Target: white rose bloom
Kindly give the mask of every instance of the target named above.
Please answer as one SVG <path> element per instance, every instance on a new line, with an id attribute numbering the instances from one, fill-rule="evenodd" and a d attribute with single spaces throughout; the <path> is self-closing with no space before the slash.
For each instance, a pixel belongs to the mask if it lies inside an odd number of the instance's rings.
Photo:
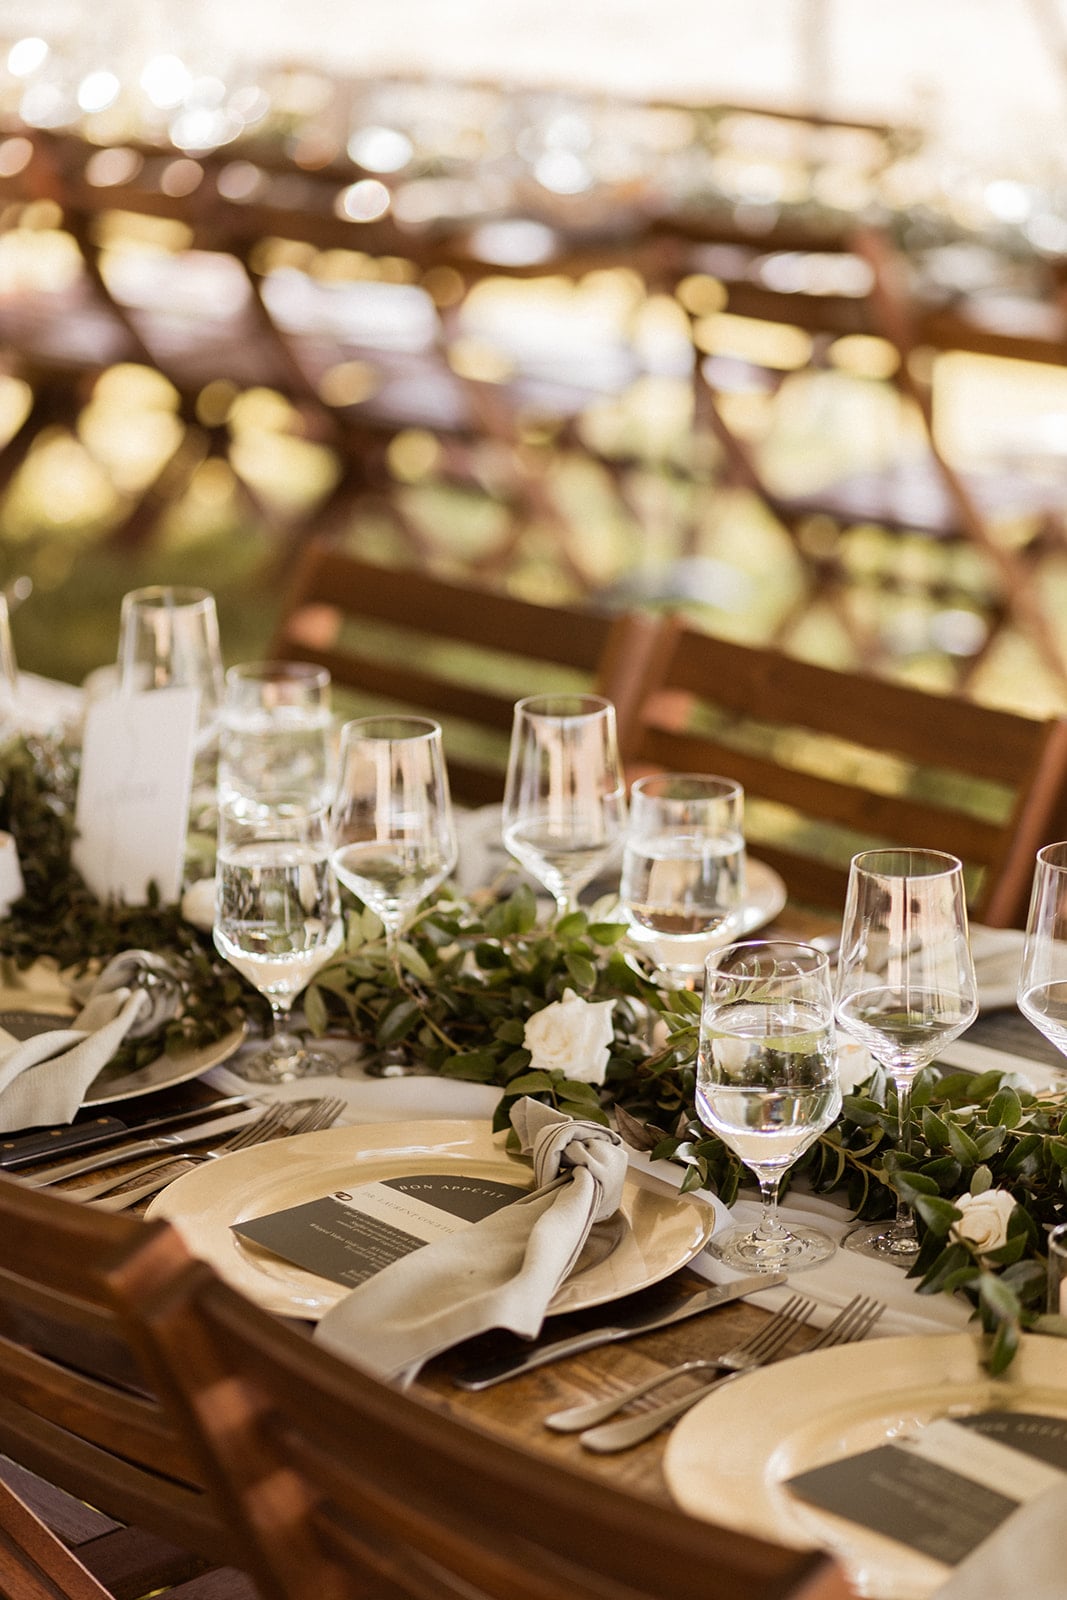
<path id="1" fill-rule="evenodd" d="M 966 1242 L 982 1253 L 996 1250 L 1006 1243 L 1008 1223 L 1016 1203 L 1011 1194 L 1001 1189 L 990 1189 L 981 1194 L 967 1194 L 952 1201 L 963 1214 L 952 1226 L 950 1233 L 952 1237 Z"/>
<path id="2" fill-rule="evenodd" d="M 571 1080 L 601 1085 L 604 1081 L 614 1032 L 612 1018 L 614 1001 L 588 1002 L 568 988 L 562 999 L 547 1006 L 530 1017 L 525 1024 L 524 1045 L 531 1053 L 530 1069 L 544 1071 L 560 1070 Z"/>
<path id="3" fill-rule="evenodd" d="M 214 878 L 206 878 L 194 882 L 185 892 L 181 901 L 181 913 L 184 919 L 201 929 L 208 930 L 212 928 L 214 920 L 216 886 Z"/>

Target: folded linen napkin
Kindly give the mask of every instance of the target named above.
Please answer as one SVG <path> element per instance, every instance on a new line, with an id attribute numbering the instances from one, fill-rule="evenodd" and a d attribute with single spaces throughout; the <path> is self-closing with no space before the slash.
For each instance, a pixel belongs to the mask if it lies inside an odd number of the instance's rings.
<path id="1" fill-rule="evenodd" d="M 314 1337 L 338 1353 L 381 1378 L 410 1382 L 430 1357 L 479 1332 L 499 1327 L 529 1338 L 537 1335 L 553 1295 L 575 1265 L 593 1225 L 618 1211 L 627 1169 L 626 1150 L 617 1134 L 599 1124 L 574 1120 L 528 1097 L 512 1108 L 512 1120 L 525 1154 L 532 1155 L 536 1186 L 531 1193 L 462 1230 L 399 1259 L 350 1292 L 319 1323 Z"/>
<path id="2" fill-rule="evenodd" d="M 0 1133 L 49 1124 L 69 1123 L 81 1107 L 87 1089 L 126 1038 L 151 1032 L 175 1014 L 179 1001 L 176 983 L 167 965 L 148 952 L 129 951 L 115 958 L 82 993 L 83 1007 L 68 1027 L 48 1030 L 21 1042 L 0 1027 Z"/>
<path id="3" fill-rule="evenodd" d="M 953 1571 L 949 1579 L 934 1592 L 933 1600 L 1061 1600 L 1065 1592 L 1063 1525 L 1067 1519 L 1067 1481 L 1023 1504 L 986 1540 L 976 1547 Z"/>

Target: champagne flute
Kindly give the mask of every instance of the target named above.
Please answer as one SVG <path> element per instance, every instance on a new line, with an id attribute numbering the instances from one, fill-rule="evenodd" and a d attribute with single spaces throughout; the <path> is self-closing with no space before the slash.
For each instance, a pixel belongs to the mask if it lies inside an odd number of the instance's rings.
<path id="1" fill-rule="evenodd" d="M 306 662 L 268 661 L 237 664 L 226 672 L 219 749 L 219 804 L 243 804 L 247 808 L 268 807 L 281 795 L 303 794 L 310 805 L 329 805 L 332 791 L 330 675 L 325 668 Z"/>
<path id="2" fill-rule="evenodd" d="M 692 986 L 702 974 L 707 955 L 733 935 L 743 902 L 745 882 L 745 847 L 742 822 L 743 789 L 732 779 L 700 774 L 660 774 L 636 780 L 631 789 L 629 826 L 624 851 L 620 896 L 630 924 L 630 937 L 672 981 Z"/>
<path id="3" fill-rule="evenodd" d="M 440 726 L 432 720 L 414 716 L 380 716 L 351 721 L 342 728 L 338 785 L 332 808 L 333 845 L 332 862 L 337 878 L 377 915 L 383 925 L 388 948 L 395 959 L 403 925 L 418 904 L 448 877 L 457 860 L 457 845 Z"/>
<path id="4" fill-rule="evenodd" d="M 284 1028 L 296 996 L 341 947 L 343 931 L 337 886 L 330 864 L 329 816 L 325 807 L 307 807 L 300 797 L 248 815 L 239 807 L 221 807 L 219 817 L 214 943 L 219 951 L 270 1003 L 273 1029 L 265 1050 L 240 1066 L 242 1075 L 253 1081 L 277 1083 L 314 1072 L 336 1072 L 336 1062 L 324 1053 L 308 1049 L 298 1035 Z"/>
<path id="5" fill-rule="evenodd" d="M 741 1270 L 774 1272 L 813 1266 L 833 1253 L 835 1242 L 818 1229 L 780 1221 L 777 1197 L 782 1176 L 838 1115 L 842 1103 L 836 1065 L 833 997 L 827 955 L 811 946 L 783 941 L 751 941 L 731 945 L 707 957 L 698 1054 L 696 1105 L 701 1121 L 741 1158 L 759 1181 L 764 1207 L 756 1229 L 734 1228 L 708 1246 L 724 1263 Z"/>
<path id="6" fill-rule="evenodd" d="M 1047 844 L 1037 854 L 1017 995 L 1019 1010 L 1061 1054 L 1067 1057 L 1067 842 Z M 1067 1088 L 1067 1069 L 1066 1065 L 1053 1079 L 1053 1088 L 1059 1092 Z"/>
<path id="7" fill-rule="evenodd" d="M 838 967 L 837 1020 L 886 1069 L 896 1088 L 898 1111 L 898 1144 L 904 1154 L 910 1146 L 912 1084 L 916 1074 L 967 1028 L 977 1015 L 977 985 L 970 951 L 962 864 L 955 856 L 929 849 L 887 849 L 862 852 L 851 864 Z M 846 1247 L 908 1265 L 919 1251 L 912 1208 L 898 1198 L 895 1221 L 856 1228 L 845 1238 Z"/>
<path id="8" fill-rule="evenodd" d="M 625 784 L 617 744 L 615 709 L 611 702 L 593 695 L 543 695 L 520 700 L 515 707 L 503 807 L 503 838 L 508 852 L 552 893 L 560 916 L 575 909 L 578 895 L 608 860 L 624 833 L 626 818 Z"/>

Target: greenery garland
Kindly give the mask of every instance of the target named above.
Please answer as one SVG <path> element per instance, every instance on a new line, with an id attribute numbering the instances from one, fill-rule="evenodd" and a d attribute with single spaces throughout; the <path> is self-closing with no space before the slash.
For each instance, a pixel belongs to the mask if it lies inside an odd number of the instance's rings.
<path id="1" fill-rule="evenodd" d="M 605 1121 L 612 1114 L 629 1142 L 686 1168 L 681 1190 L 708 1188 L 729 1205 L 749 1177 L 739 1158 L 698 1123 L 694 1101 L 700 1000 L 689 991 L 660 991 L 644 962 L 624 943 L 625 925 L 581 911 L 545 925 L 528 887 L 501 899 L 486 891 L 467 900 L 445 896 L 420 910 L 395 953 L 388 950 L 377 917 L 357 905 L 348 913 L 346 947 L 305 992 L 305 1014 L 315 1033 L 342 1032 L 382 1058 L 410 1051 L 427 1072 L 498 1086 L 502 1091 L 493 1126 L 505 1127 L 514 1100 L 532 1094 L 573 1115 Z M 1067 1319 L 1043 1314 L 1046 1229 L 1067 1217 L 1067 1105 L 1062 1098 L 1036 1095 L 1008 1072 L 942 1074 L 928 1068 L 913 1085 L 910 1151 L 899 1148 L 894 1087 L 880 1070 L 846 1097 L 838 1119 L 791 1170 L 817 1193 L 840 1193 L 861 1219 L 889 1216 L 902 1196 L 915 1210 L 922 1240 L 913 1273 L 920 1294 L 955 1292 L 969 1298 L 992 1341 L 988 1365 L 996 1373 L 1010 1362 L 1024 1327 L 1067 1335 Z M 0 825 L 16 838 L 27 893 L 0 924 L 0 954 L 24 968 L 46 950 L 63 966 L 78 967 L 139 945 L 170 958 L 183 985 L 184 1011 L 164 1032 L 129 1047 L 141 1062 L 168 1048 L 215 1039 L 264 1003 L 174 906 L 129 907 L 98 902 L 71 864 L 77 759 L 52 743 L 25 738 L 0 751 Z M 611 1036 L 603 1084 L 573 1080 L 563 1071 L 533 1067 L 526 1023 L 569 992 L 588 1002 L 612 1001 Z M 958 1231 L 968 1197 L 999 1193 L 1015 1201 L 1003 1242 L 985 1251 Z"/>

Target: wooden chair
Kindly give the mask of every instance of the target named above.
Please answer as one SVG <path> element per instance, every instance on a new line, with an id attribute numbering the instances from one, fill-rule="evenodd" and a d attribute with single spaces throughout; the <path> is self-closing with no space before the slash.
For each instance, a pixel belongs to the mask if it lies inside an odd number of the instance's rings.
<path id="1" fill-rule="evenodd" d="M 632 771 L 700 771 L 733 777 L 746 789 L 746 835 L 754 854 L 782 873 L 793 899 L 836 911 L 842 908 L 850 856 L 864 848 L 896 844 L 947 850 L 964 860 L 973 916 L 993 926 L 1025 925 L 1036 849 L 1062 835 L 1067 777 L 1067 720 L 1040 720 L 879 679 L 831 670 L 768 650 L 736 645 L 676 623 L 652 671 L 634 742 L 627 753 Z"/>
<path id="2" fill-rule="evenodd" d="M 187 1397 L 191 1422 L 215 1462 L 217 1492 L 247 1543 L 247 1564 L 269 1600 L 613 1600 L 843 1600 L 851 1593 L 838 1569 L 818 1553 L 786 1551 L 620 1492 L 613 1485 L 528 1454 L 370 1378 L 258 1309 L 205 1269 L 191 1302 L 165 1301 L 147 1309 L 147 1320 Z"/>
<path id="3" fill-rule="evenodd" d="M 16 1542 L 24 1537 L 47 1567 L 48 1547 L 18 1510 L 19 1499 L 74 1550 L 78 1561 L 118 1600 L 180 1585 L 181 1600 L 256 1600 L 250 1580 L 231 1566 L 238 1553 L 228 1524 L 204 1489 L 200 1467 L 165 1396 L 166 1370 L 159 1367 L 132 1314 L 141 1300 L 165 1292 L 192 1264 L 177 1234 L 167 1227 L 101 1213 L 0 1175 L 0 1454 L 0 1527 Z M 3 1582 L 4 1543 L 0 1537 L 0 1592 L 11 1593 Z"/>
<path id="4" fill-rule="evenodd" d="M 310 544 L 300 564 L 271 649 L 276 658 L 310 660 L 328 668 L 337 686 L 357 693 L 347 700 L 353 715 L 381 709 L 416 709 L 442 720 L 453 795 L 468 804 L 499 800 L 514 701 L 528 694 L 578 688 L 604 694 L 616 704 L 621 737 L 625 739 L 660 625 L 654 618 L 632 614 L 608 615 L 571 607 L 547 607 L 486 589 L 469 587 L 415 571 L 384 567 L 361 561 L 323 540 Z"/>

